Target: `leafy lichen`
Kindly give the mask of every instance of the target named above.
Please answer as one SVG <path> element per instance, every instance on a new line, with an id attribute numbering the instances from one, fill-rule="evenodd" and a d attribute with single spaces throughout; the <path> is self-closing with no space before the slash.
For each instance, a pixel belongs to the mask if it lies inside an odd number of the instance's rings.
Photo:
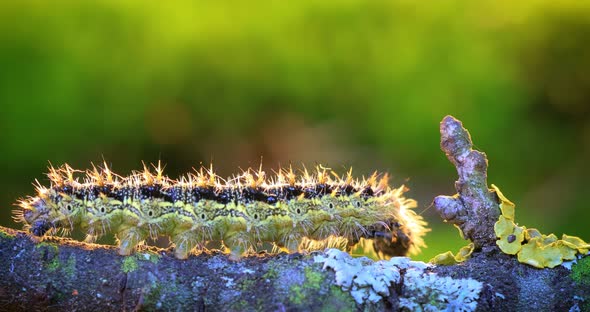
<path id="1" fill-rule="evenodd" d="M 474 250 L 474 243 L 471 243 L 466 246 L 462 247 L 456 255 L 449 251 L 438 255 L 431 259 L 429 262 L 433 264 L 440 265 L 451 265 L 463 262 L 470 258 Z"/>
<path id="2" fill-rule="evenodd" d="M 533 228 L 528 229 L 524 226 L 518 226 L 515 222 L 515 204 L 508 200 L 496 186 L 492 185 L 500 201 L 499 207 L 502 213 L 494 226 L 494 230 L 498 239 L 496 243 L 503 252 L 510 255 L 517 255 L 518 261 L 538 268 L 552 268 L 566 261 L 575 259 L 577 253 L 586 254 L 590 248 L 590 244 L 575 236 L 563 235 L 561 240 L 553 234 L 546 235 Z"/>
<path id="3" fill-rule="evenodd" d="M 512 219 L 507 218 L 502 215 L 500 215 L 499 219 L 494 226 L 495 233 L 499 238 L 496 243 L 503 252 L 510 255 L 516 255 L 522 248 L 522 243 L 524 240 L 524 234 L 525 228 L 515 224 Z"/>

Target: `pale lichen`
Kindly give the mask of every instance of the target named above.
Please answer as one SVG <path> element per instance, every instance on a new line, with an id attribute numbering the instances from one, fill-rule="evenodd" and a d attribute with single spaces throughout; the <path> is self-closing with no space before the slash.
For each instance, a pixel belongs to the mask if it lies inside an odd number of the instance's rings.
<path id="1" fill-rule="evenodd" d="M 407 272 L 404 278 L 404 296 L 400 298 L 400 306 L 410 311 L 475 311 L 477 307 L 477 301 L 482 287 L 482 283 L 472 279 L 454 279 L 450 277 L 442 277 L 432 273 L 421 273 L 418 271 L 412 270 Z"/>
<path id="2" fill-rule="evenodd" d="M 456 279 L 440 276 L 429 271 L 433 266 L 422 262 L 413 261 L 405 257 L 395 257 L 388 260 L 374 261 L 364 257 L 358 258 L 352 258 L 349 254 L 336 249 L 329 249 L 324 254 L 313 257 L 316 263 L 323 263 L 323 269 L 332 269 L 335 273 L 335 284 L 344 290 L 349 292 L 358 304 L 376 303 L 387 297 L 391 296 L 394 289 L 401 289 L 401 293 L 396 294 L 399 298 L 400 307 L 404 310 L 441 311 L 449 310 L 456 311 L 475 311 L 482 286 L 482 283 L 472 279 Z M 393 287 L 402 285 L 405 287 Z"/>

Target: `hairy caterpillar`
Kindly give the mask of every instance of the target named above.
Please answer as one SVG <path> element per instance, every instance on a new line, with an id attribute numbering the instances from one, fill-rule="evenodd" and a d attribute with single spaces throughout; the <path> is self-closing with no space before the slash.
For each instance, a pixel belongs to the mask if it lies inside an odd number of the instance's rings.
<path id="1" fill-rule="evenodd" d="M 115 174 L 105 164 L 103 168 L 87 170 L 81 179 L 75 176 L 85 172 L 75 170 L 67 165 L 57 168 L 50 166 L 48 176 L 51 183 L 48 188 L 36 183 L 37 195 L 19 201 L 13 217 L 31 234 L 39 237 L 60 233 L 66 235 L 76 227 L 87 233 L 86 241 L 90 242 L 107 233 L 113 233 L 117 240 L 120 255 L 128 255 L 147 239 L 168 236 L 174 247 L 175 257 L 185 260 L 192 251 L 203 251 L 207 242 L 218 242 L 227 248 L 234 258 L 257 251 L 263 243 L 272 243 L 276 249 L 292 252 L 323 248 L 335 242 L 344 243 L 350 248 L 362 238 L 374 239 L 374 248 L 390 256 L 417 251 L 423 244 L 422 235 L 426 232 L 425 223 L 411 208 L 416 206 L 416 201 L 402 197 L 405 187 L 391 188 L 388 184 L 388 175 L 374 174 L 368 178 L 354 179 L 350 171 L 343 177 L 319 165 L 311 175 L 305 168 L 298 176 L 292 169 L 280 169 L 274 176 L 267 178 L 262 170 L 249 169 L 236 176 L 224 180 L 215 174 L 212 168 L 203 168 L 174 180 L 164 175 L 159 163 L 152 172 L 145 164 L 143 170 L 124 178 Z"/>

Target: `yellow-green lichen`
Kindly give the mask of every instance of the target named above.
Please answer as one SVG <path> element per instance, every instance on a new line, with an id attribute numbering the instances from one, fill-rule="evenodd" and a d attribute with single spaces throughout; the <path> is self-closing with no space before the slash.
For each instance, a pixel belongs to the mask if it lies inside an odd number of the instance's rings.
<path id="1" fill-rule="evenodd" d="M 438 265 L 452 265 L 457 263 L 455 256 L 451 251 L 447 251 L 447 252 L 436 255 L 436 256 L 429 260 L 429 262 Z"/>
<path id="2" fill-rule="evenodd" d="M 129 273 L 134 271 L 138 269 L 138 265 L 137 261 L 134 256 L 126 256 L 128 257 L 124 257 L 124 259 L 122 262 L 121 270 L 125 273 Z"/>
<path id="3" fill-rule="evenodd" d="M 523 226 L 519 226 L 514 222 L 515 218 L 515 205 L 502 194 L 498 187 L 491 185 L 500 200 L 499 206 L 501 211 L 498 221 L 494 224 L 494 230 L 498 239 L 496 242 L 498 246 L 504 253 L 517 256 L 518 261 L 538 268 L 552 268 L 560 264 L 565 260 L 571 260 L 575 259 L 577 253 L 583 254 L 587 254 L 590 249 L 590 245 L 579 238 L 574 236 L 563 235 L 561 240 L 553 234 L 546 235 L 533 228 L 528 229 Z"/>
<path id="4" fill-rule="evenodd" d="M 518 253 L 517 257 L 519 262 L 528 264 L 538 268 L 543 268 L 547 267 L 552 268 L 562 263 L 562 255 L 560 249 L 555 246 L 555 242 L 545 245 L 544 242 L 543 237 L 537 237 L 532 239 L 522 246 L 522 250 Z"/>
<path id="5" fill-rule="evenodd" d="M 462 247 L 456 255 L 455 255 L 450 251 L 440 254 L 431 259 L 429 262 L 438 265 L 451 265 L 455 264 L 460 263 L 470 258 L 472 253 L 474 249 L 474 245 L 475 244 L 471 243 L 466 246 Z"/>
<path id="6" fill-rule="evenodd" d="M 492 187 L 495 191 L 500 200 L 500 205 L 501 213 L 506 219 L 513 220 L 515 219 L 515 204 L 508 200 L 499 189 L 498 187 L 493 184 L 492 183 Z"/>
<path id="7" fill-rule="evenodd" d="M 567 234 L 563 234 L 562 237 L 563 242 L 569 247 L 573 249 L 576 249 L 579 253 L 583 254 L 587 254 L 589 252 L 590 248 L 590 244 L 584 241 L 578 237 L 566 235 Z"/>
<path id="8" fill-rule="evenodd" d="M 497 244 L 502 251 L 507 254 L 514 255 L 518 253 L 522 247 L 522 243 L 524 239 L 524 227 L 520 227 L 515 224 L 512 220 L 506 218 L 502 215 L 500 215 L 499 219 L 494 226 L 495 233 L 500 239 L 497 240 Z"/>
<path id="9" fill-rule="evenodd" d="M 525 230 L 525 238 L 527 241 L 532 239 L 533 238 L 538 237 L 542 237 L 542 235 L 537 229 L 533 228 L 529 228 Z M 498 232 L 495 233 L 498 234 Z"/>

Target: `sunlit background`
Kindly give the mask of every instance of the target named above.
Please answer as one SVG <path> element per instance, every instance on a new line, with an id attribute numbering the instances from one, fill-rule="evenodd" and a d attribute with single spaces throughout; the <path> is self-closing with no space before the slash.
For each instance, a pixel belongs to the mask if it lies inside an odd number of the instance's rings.
<path id="1" fill-rule="evenodd" d="M 430 205 L 437 194 L 453 194 L 456 172 L 439 148 L 438 122 L 447 114 L 455 115 L 470 130 L 477 148 L 487 153 L 490 165 L 489 182 L 498 185 L 517 206 L 517 222 L 546 232 L 567 233 L 590 240 L 590 186 L 590 3 L 581 1 L 476 1 L 430 2 L 422 6 L 410 1 L 292 1 L 218 3 L 186 0 L 167 5 L 163 2 L 87 1 L 4 1 L 0 3 L 0 113 L 1 225 L 16 227 L 10 217 L 16 199 L 33 193 L 31 182 L 38 178 L 45 185 L 48 162 L 86 168 L 105 159 L 121 175 L 141 168 L 141 161 L 152 162 L 161 159 L 172 177 L 213 161 L 219 174 L 225 177 L 244 167 L 262 165 L 268 171 L 281 165 L 320 164 L 344 173 L 351 165 L 359 176 L 377 170 L 391 172 L 394 185 L 405 183 L 412 190 L 407 194 L 420 202 L 417 211 L 428 220 L 432 228 L 426 239 L 429 246 L 420 259 L 464 245 L 453 226 L 443 223 Z"/>

